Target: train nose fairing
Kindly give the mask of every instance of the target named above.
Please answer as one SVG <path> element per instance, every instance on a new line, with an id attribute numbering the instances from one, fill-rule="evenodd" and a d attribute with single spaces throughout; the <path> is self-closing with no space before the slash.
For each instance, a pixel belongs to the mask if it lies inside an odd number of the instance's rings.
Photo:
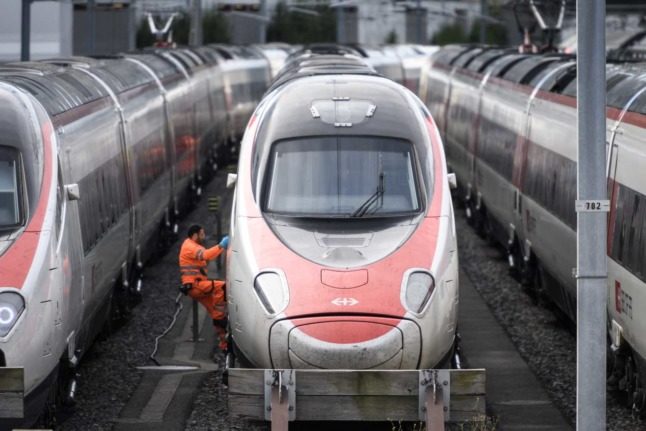
<path id="1" fill-rule="evenodd" d="M 457 298 L 457 271 L 449 196 L 439 137 L 428 129 L 433 124 L 416 98 L 382 77 L 304 77 L 302 83 L 284 84 L 266 97 L 244 137 L 240 160 L 234 213 L 232 250 L 227 274 L 230 285 L 229 306 L 234 344 L 243 357 L 256 367 L 339 369 L 414 369 L 438 365 L 454 342 Z"/>
<path id="2" fill-rule="evenodd" d="M 421 335 L 419 327 L 411 321 L 373 316 L 323 316 L 278 321 L 271 329 L 270 344 L 272 363 L 275 368 L 364 369 L 410 369 L 418 366 L 421 350 Z M 343 297 L 339 301 L 351 302 L 352 298 Z"/>

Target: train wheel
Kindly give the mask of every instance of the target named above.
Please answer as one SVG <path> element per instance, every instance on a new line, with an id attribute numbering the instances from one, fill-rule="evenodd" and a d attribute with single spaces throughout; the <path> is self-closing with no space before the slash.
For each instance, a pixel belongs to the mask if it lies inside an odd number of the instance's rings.
<path id="1" fill-rule="evenodd" d="M 628 392 L 628 397 L 629 407 L 632 409 L 633 417 L 642 419 L 646 417 L 646 392 L 643 384 L 639 367 L 634 363 L 634 359 L 632 356 L 628 362 L 632 363 L 632 383 L 630 386 L 631 391 Z"/>
<path id="2" fill-rule="evenodd" d="M 624 365 L 624 374 L 623 379 L 620 385 L 620 389 L 623 389 L 626 395 L 626 404 L 628 408 L 633 408 L 634 399 L 634 394 L 636 391 L 636 379 L 637 375 L 635 371 L 635 365 L 632 357 L 628 357 Z"/>
<path id="3" fill-rule="evenodd" d="M 509 241 L 507 248 L 507 259 L 508 263 L 509 273 L 512 277 L 518 281 L 522 281 L 522 273 L 523 257 L 518 240 L 515 236 L 513 239 Z"/>
<path id="4" fill-rule="evenodd" d="M 138 304 L 142 301 L 143 295 L 143 272 L 134 261 L 131 266 L 132 269 L 129 271 L 128 278 L 128 297 L 132 305 Z"/>
<path id="5" fill-rule="evenodd" d="M 62 422 L 72 413 L 74 404 L 74 398 L 69 396 L 70 387 L 73 383 L 73 392 L 77 386 L 75 381 L 76 373 L 67 364 L 67 359 L 62 359 L 56 369 L 54 381 L 49 389 L 44 409 L 36 422 L 36 426 L 46 428 L 56 429 L 61 422 Z"/>
<path id="6" fill-rule="evenodd" d="M 472 203 L 470 199 L 465 199 L 463 202 L 464 207 L 465 211 L 465 215 L 467 220 L 467 222 L 471 227 L 475 226 L 475 220 L 474 209 Z"/>
<path id="7" fill-rule="evenodd" d="M 534 305 L 539 305 L 544 294 L 544 278 L 541 273 L 540 265 L 534 256 L 533 256 L 527 264 L 531 266 L 530 272 L 525 274 L 525 283 L 523 283 Z"/>

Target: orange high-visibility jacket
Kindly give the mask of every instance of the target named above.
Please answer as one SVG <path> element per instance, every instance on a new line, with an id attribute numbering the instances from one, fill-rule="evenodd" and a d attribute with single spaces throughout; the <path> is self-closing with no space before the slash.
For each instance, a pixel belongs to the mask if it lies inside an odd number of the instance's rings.
<path id="1" fill-rule="evenodd" d="M 187 238 L 182 245 L 179 256 L 179 262 L 182 284 L 186 284 L 193 283 L 197 280 L 207 280 L 207 262 L 214 259 L 220 255 L 224 249 L 218 245 L 208 249 L 189 238 Z"/>

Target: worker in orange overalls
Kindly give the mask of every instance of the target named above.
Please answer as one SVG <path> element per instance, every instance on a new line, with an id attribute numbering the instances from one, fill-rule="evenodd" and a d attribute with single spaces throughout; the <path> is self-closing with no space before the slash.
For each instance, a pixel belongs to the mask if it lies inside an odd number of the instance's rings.
<path id="1" fill-rule="evenodd" d="M 228 347 L 226 333 L 228 321 L 226 311 L 225 281 L 213 280 L 207 278 L 207 263 L 220 255 L 228 247 L 228 236 L 224 236 L 218 245 L 207 249 L 203 245 L 206 236 L 203 228 L 198 225 L 192 225 L 188 231 L 188 237 L 181 246 L 179 257 L 179 263 L 182 287 L 180 289 L 182 293 L 187 294 L 202 304 L 210 315 L 213 320 L 214 327 L 219 338 L 219 348 L 226 352 Z"/>

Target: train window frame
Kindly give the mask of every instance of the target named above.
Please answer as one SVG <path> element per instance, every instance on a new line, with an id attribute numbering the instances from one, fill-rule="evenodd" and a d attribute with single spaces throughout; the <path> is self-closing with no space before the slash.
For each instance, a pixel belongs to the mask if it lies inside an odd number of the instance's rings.
<path id="1" fill-rule="evenodd" d="M 382 213 L 378 215 L 371 215 L 365 218 L 386 218 L 408 216 L 416 216 L 426 211 L 425 189 L 420 180 L 420 167 L 419 158 L 414 144 L 407 140 L 399 138 L 384 136 L 358 135 L 319 135 L 296 138 L 282 139 L 273 142 L 268 150 L 266 159 L 259 201 L 262 213 L 271 216 L 279 216 L 295 218 L 306 218 L 352 220 L 363 217 L 365 213 L 361 215 L 355 215 L 356 209 L 350 213 L 329 214 L 311 213 L 291 213 L 272 210 L 268 209 L 270 179 L 273 175 L 275 166 L 275 159 L 273 156 L 278 145 L 285 143 L 302 141 L 308 139 L 334 139 L 338 141 L 340 139 L 373 139 L 386 140 L 399 143 L 403 145 L 407 145 L 407 154 L 409 154 L 410 172 L 412 184 L 409 184 L 413 189 L 417 207 L 409 211 Z"/>
<path id="2" fill-rule="evenodd" d="M 641 241 L 642 227 L 645 214 L 645 209 L 646 203 L 643 196 L 642 196 L 637 192 L 633 192 L 633 208 L 629 230 L 628 251 L 629 249 L 628 257 L 629 255 L 628 268 L 635 273 L 641 272 L 640 264 L 638 257 L 637 249 Z"/>
<path id="3" fill-rule="evenodd" d="M 15 147 L 0 145 L 0 156 L 4 156 L 8 158 L 13 158 L 14 167 L 13 176 L 13 194 L 11 189 L 0 189 L 0 193 L 11 193 L 15 204 L 14 211 L 14 218 L 17 214 L 17 222 L 10 224 L 0 224 L 0 232 L 14 231 L 25 225 L 27 220 L 27 206 L 25 200 L 25 185 L 23 158 L 21 152 Z"/>

